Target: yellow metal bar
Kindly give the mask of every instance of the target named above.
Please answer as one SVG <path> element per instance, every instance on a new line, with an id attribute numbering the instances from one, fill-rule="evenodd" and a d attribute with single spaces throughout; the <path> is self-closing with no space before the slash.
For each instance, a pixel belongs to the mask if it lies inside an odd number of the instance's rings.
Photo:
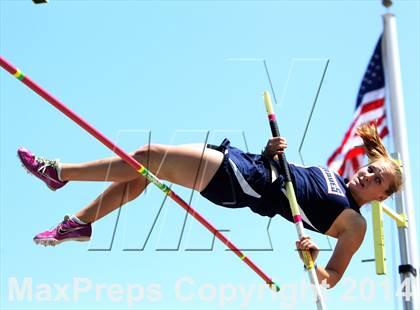
<path id="1" fill-rule="evenodd" d="M 397 213 L 387 206 L 383 204 L 382 203 L 382 208 L 385 213 L 389 216 L 396 221 L 398 227 L 407 227 L 407 220 L 405 214 L 399 214 Z"/>
<path id="2" fill-rule="evenodd" d="M 381 275 L 386 274 L 385 253 L 384 237 L 383 224 L 383 211 L 382 213 L 383 208 L 380 202 L 375 201 L 371 203 L 372 209 L 373 234 L 374 245 L 375 259 L 376 274 Z"/>

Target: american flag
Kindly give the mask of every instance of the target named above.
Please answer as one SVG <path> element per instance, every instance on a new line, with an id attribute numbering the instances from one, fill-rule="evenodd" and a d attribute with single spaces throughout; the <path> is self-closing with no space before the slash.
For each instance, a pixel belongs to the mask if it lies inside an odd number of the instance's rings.
<path id="1" fill-rule="evenodd" d="M 383 138 L 388 134 L 388 128 L 386 122 L 385 93 L 385 82 L 382 58 L 381 44 L 382 40 L 382 35 L 375 48 L 374 54 L 371 58 L 360 86 L 355 107 L 354 118 L 341 143 L 328 160 L 327 165 L 332 169 L 336 171 L 345 178 L 350 178 L 360 167 L 364 165 L 365 156 L 365 152 L 361 138 L 356 135 L 356 131 L 357 127 L 364 123 L 376 123 L 380 137 Z"/>

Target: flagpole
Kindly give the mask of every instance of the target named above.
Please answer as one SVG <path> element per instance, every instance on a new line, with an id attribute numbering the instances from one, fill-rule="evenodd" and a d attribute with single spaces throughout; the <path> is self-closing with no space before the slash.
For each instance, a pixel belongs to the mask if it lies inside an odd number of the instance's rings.
<path id="1" fill-rule="evenodd" d="M 420 286 L 417 274 L 419 265 L 418 246 L 416 230 L 411 174 L 409 159 L 406 123 L 404 109 L 404 101 L 402 88 L 402 84 L 397 36 L 396 18 L 393 14 L 387 13 L 383 15 L 384 31 L 384 35 L 383 46 L 385 67 L 387 79 L 387 84 L 389 92 L 391 118 L 392 122 L 392 134 L 395 151 L 400 154 L 403 167 L 403 172 L 405 181 L 401 195 L 403 204 L 402 211 L 406 214 L 408 227 L 404 228 L 407 239 L 407 249 L 403 249 L 403 252 L 408 252 L 405 258 L 401 254 L 401 263 L 399 270 L 401 277 L 402 285 L 405 283 L 411 285 L 411 298 L 407 301 L 403 296 L 404 309 L 420 309 L 419 298 L 420 294 L 418 290 Z M 400 247 L 405 246 L 400 243 Z M 403 282 L 408 280 L 409 283 Z"/>

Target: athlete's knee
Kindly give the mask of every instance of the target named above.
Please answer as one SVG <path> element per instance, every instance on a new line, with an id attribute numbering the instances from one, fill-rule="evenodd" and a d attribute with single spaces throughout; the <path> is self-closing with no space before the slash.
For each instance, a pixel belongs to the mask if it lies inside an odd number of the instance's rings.
<path id="1" fill-rule="evenodd" d="M 142 163 L 153 158 L 154 157 L 158 156 L 163 152 L 162 147 L 161 145 L 155 144 L 147 144 L 134 151 L 133 154 L 134 157 L 142 162 Z"/>
<path id="2" fill-rule="evenodd" d="M 144 176 L 140 176 L 135 179 L 131 180 L 133 181 L 128 182 L 126 190 L 127 190 L 127 200 L 129 201 L 133 200 L 139 196 L 145 189 L 149 183 Z"/>
<path id="3" fill-rule="evenodd" d="M 157 173 L 160 165 L 165 156 L 168 151 L 168 146 L 159 144 L 149 144 L 141 147 L 133 152 L 133 156 L 143 165 L 147 167 L 148 169 L 154 173 Z"/>

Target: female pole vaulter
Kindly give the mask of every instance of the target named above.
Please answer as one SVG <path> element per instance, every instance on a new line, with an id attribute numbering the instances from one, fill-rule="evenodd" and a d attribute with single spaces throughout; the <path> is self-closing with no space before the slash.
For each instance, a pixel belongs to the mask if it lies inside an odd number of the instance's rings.
<path id="1" fill-rule="evenodd" d="M 181 145 L 177 146 L 154 144 L 146 145 L 130 154 L 139 162 L 148 166 L 149 170 L 161 179 L 198 191 L 203 196 L 215 204 L 230 208 L 248 207 L 259 215 L 272 217 L 278 214 L 293 223 L 293 218 L 284 187 L 285 180 L 280 167 L 274 156 L 282 153 L 287 146 L 286 140 L 283 136 L 269 139 L 263 154 L 246 153 L 230 145 L 230 141 L 226 138 L 219 146 L 199 144 Z M 371 163 L 357 171 L 347 184 L 344 179 L 329 169 L 320 166 L 304 167 L 289 163 L 288 165 L 305 228 L 338 239 L 334 252 L 325 268 L 315 266 L 319 282 L 326 280 L 330 288 L 336 285 L 343 275 L 352 257 L 363 241 L 366 230 L 366 222 L 359 210 L 363 205 L 375 200 L 382 201 L 400 189 L 403 183 L 402 172 L 398 164 L 390 157 L 379 136 L 375 125 L 364 124 L 356 130 L 362 140 Z M 31 173 L 43 181 L 53 191 L 65 186 L 69 181 L 109 181 L 114 183 L 88 205 L 70 217 L 66 216 L 62 222 L 54 228 L 38 234 L 34 238 L 35 243 L 45 245 L 55 245 L 65 241 L 86 241 L 90 239 L 92 232 L 91 224 L 128 202 L 138 197 L 146 188 L 148 181 L 134 170 L 118 156 L 84 163 L 61 163 L 57 160 L 51 160 L 36 156 L 27 149 L 19 148 L 18 155 L 25 168 Z M 310 238 L 305 236 L 295 243 L 298 250 L 309 250 L 315 262 L 320 249 Z"/>

